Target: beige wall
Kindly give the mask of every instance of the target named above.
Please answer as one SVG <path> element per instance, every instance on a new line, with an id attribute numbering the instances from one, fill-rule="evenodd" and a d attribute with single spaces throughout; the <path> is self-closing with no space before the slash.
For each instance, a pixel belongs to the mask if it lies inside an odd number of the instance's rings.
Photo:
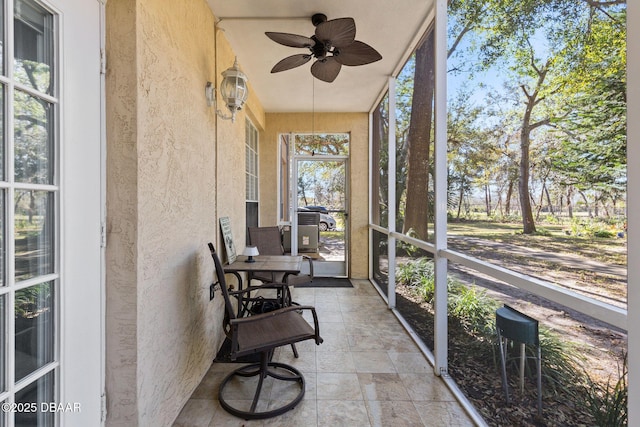
<path id="1" fill-rule="evenodd" d="M 282 133 L 297 132 L 346 132 L 351 133 L 351 140 L 349 161 L 350 183 L 349 217 L 351 222 L 350 245 L 348 249 L 350 258 L 349 278 L 368 278 L 368 272 L 368 152 L 368 113 L 318 113 L 314 115 L 301 113 L 274 113 L 266 115 L 266 130 L 261 134 L 259 151 L 260 159 L 260 219 L 261 225 L 277 224 L 277 205 L 278 179 L 277 175 L 278 153 L 278 135 Z"/>
<path id="2" fill-rule="evenodd" d="M 221 72 L 233 64 L 234 54 L 221 31 L 215 31 L 215 19 L 204 0 L 169 2 L 161 0 L 111 0 L 106 4 L 107 66 L 107 249 L 106 254 L 107 318 L 106 380 L 108 425 L 170 425 L 204 375 L 223 340 L 222 324 L 222 297 L 209 302 L 209 288 L 213 275 L 213 265 L 205 244 L 212 240 L 222 253 L 218 218 L 230 217 L 237 248 L 242 250 L 245 237 L 245 121 L 248 117 L 260 132 L 261 223 L 275 223 L 276 209 L 277 133 L 311 130 L 309 115 L 279 114 L 266 115 L 252 90 L 247 104 L 234 123 L 220 118 L 206 104 L 204 89 L 207 81 L 221 82 Z M 316 114 L 315 130 L 351 133 L 350 169 L 351 173 L 351 277 L 367 278 L 367 114 Z M 217 106 L 226 113 L 224 105 Z"/>
<path id="3" fill-rule="evenodd" d="M 216 44 L 215 19 L 204 0 L 171 2 L 160 0 L 111 0 L 106 4 L 107 66 L 106 86 L 107 122 L 107 315 L 106 383 L 108 408 L 107 426 L 150 426 L 170 425 L 209 367 L 222 341 L 222 297 L 209 302 L 209 288 L 213 275 L 213 263 L 205 245 L 209 241 L 219 244 L 219 217 L 228 216 L 232 219 L 234 236 L 241 250 L 244 239 L 245 208 L 244 197 L 244 165 L 245 116 L 248 112 L 259 129 L 264 125 L 264 113 L 254 96 L 233 123 L 219 119 L 212 108 L 207 107 L 204 92 L 206 81 L 220 80 L 220 73 L 233 64 L 234 56 L 222 35 Z"/>

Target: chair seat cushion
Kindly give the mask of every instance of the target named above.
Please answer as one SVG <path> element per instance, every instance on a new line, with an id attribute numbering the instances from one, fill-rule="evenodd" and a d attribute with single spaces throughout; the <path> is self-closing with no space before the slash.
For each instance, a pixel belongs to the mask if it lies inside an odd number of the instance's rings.
<path id="1" fill-rule="evenodd" d="M 278 313 L 277 311 L 260 315 L 265 317 L 256 322 L 252 322 L 238 325 L 237 336 L 238 348 L 236 352 L 236 356 L 242 356 L 248 354 L 262 351 L 268 349 L 301 341 L 315 337 L 315 331 L 297 311 L 291 311 L 283 313 Z"/>

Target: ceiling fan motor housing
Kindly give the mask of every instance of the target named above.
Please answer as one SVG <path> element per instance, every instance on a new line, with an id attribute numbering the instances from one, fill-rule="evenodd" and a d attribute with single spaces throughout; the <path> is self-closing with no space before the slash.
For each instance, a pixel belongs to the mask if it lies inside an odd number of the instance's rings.
<path id="1" fill-rule="evenodd" d="M 319 13 L 317 13 L 313 15 L 311 19 L 313 25 L 315 26 L 319 25 L 319 24 L 327 21 L 327 17 L 325 14 Z"/>

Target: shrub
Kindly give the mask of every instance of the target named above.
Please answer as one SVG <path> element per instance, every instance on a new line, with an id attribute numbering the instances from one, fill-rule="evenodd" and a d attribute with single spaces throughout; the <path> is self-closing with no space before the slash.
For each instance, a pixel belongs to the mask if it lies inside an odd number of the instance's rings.
<path id="1" fill-rule="evenodd" d="M 435 277 L 433 261 L 431 259 L 423 257 L 399 266 L 396 275 L 396 279 L 398 283 L 411 288 L 414 293 L 422 298 L 426 302 L 432 304 L 435 291 Z M 454 287 L 461 286 L 448 277 L 446 284 L 450 293 Z"/>
<path id="2" fill-rule="evenodd" d="M 463 286 L 453 286 L 454 291 L 449 301 L 449 309 L 450 315 L 458 319 L 464 325 L 467 330 L 485 336 L 493 336 L 495 312 L 499 305 L 496 301 L 486 295 L 486 292 L 474 286 L 469 287 Z"/>
<path id="3" fill-rule="evenodd" d="M 550 230 L 540 227 L 538 227 L 535 234 L 539 236 L 551 236 L 552 234 Z"/>
<path id="4" fill-rule="evenodd" d="M 545 393 L 559 394 L 560 393 L 571 396 L 576 400 L 588 393 L 585 389 L 595 390 L 593 386 L 589 387 L 588 379 L 583 371 L 579 368 L 582 362 L 576 345 L 567 341 L 547 328 L 541 327 L 539 332 L 542 355 L 542 375 L 545 385 Z M 484 343 L 488 346 L 494 346 L 490 352 L 497 346 L 495 326 L 495 310 L 500 306 L 499 302 L 488 296 L 485 291 L 475 286 L 466 286 L 449 278 L 448 283 L 449 299 L 448 303 L 449 317 L 460 323 L 476 343 Z M 432 304 L 434 296 L 434 267 L 431 259 L 421 258 L 400 266 L 397 272 L 397 279 L 399 283 L 412 288 L 413 292 L 426 302 Z M 599 393 L 602 395 L 609 395 L 605 403 L 591 403 L 592 407 L 617 407 L 621 398 L 613 387 L 611 391 Z M 531 346 L 526 346 L 530 356 L 534 356 L 535 349 Z M 494 361 L 497 367 L 497 360 L 494 352 Z M 477 347 L 474 351 L 482 352 Z"/>
<path id="5" fill-rule="evenodd" d="M 594 381 L 587 376 L 589 383 L 586 395 L 586 403 L 598 426 L 615 427 L 627 426 L 628 420 L 628 415 L 627 411 L 628 405 L 627 372 L 627 360 L 625 356 L 620 376 L 616 383 L 612 386 L 609 380 L 604 386 Z"/>
<path id="6" fill-rule="evenodd" d="M 617 234 L 613 232 L 608 230 L 597 230 L 595 231 L 594 232 L 594 236 L 600 238 L 611 238 L 615 236 Z"/>

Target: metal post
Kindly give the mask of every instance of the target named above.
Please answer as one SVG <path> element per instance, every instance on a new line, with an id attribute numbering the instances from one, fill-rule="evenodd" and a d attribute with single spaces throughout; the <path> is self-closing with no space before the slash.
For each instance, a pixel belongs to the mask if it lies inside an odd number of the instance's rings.
<path id="1" fill-rule="evenodd" d="M 526 355 L 525 344 L 521 342 L 520 347 L 520 392 L 524 394 L 524 385 L 525 367 Z"/>
<path id="2" fill-rule="evenodd" d="M 396 214 L 395 210 L 396 202 L 396 140 L 395 136 L 396 120 L 396 105 L 395 78 L 389 77 L 388 83 L 389 101 L 389 133 L 388 150 L 389 154 L 388 167 L 388 227 L 389 233 L 395 232 L 396 220 Z M 387 291 L 388 305 L 389 309 L 394 309 L 396 304 L 395 283 L 395 271 L 396 239 L 389 234 L 388 237 L 388 287 Z"/>
<path id="3" fill-rule="evenodd" d="M 448 318 L 447 307 L 448 292 L 447 287 L 447 260 L 441 253 L 447 249 L 447 97 L 446 89 L 447 85 L 446 73 L 447 67 L 447 0 L 437 0 L 435 16 L 435 92 L 434 107 L 435 135 L 435 234 L 435 252 L 434 257 L 435 279 L 435 287 L 434 308 L 435 312 L 434 329 L 434 341 L 435 371 L 436 375 L 446 374 L 448 369 L 448 333 L 447 322 Z"/>

